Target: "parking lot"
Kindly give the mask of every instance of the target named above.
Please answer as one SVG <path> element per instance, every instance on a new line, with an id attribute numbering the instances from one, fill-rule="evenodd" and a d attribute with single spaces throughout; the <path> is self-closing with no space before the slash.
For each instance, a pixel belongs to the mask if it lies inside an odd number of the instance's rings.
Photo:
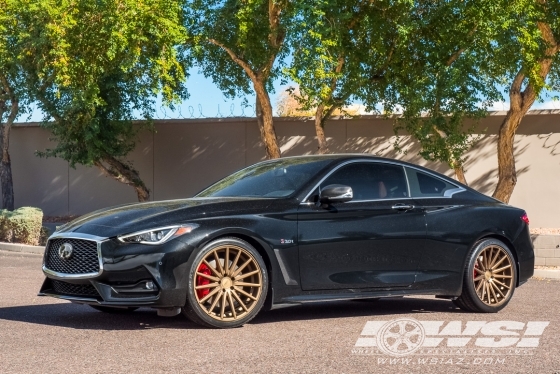
<path id="1" fill-rule="evenodd" d="M 244 327 L 230 330 L 202 329 L 182 316 L 170 318 L 158 317 L 153 309 L 141 309 L 129 315 L 104 314 L 88 307 L 54 299 L 35 296 L 43 280 L 40 255 L 0 252 L 0 373 L 32 373 L 185 372 L 226 373 L 271 372 L 348 373 L 381 372 L 480 373 L 560 373 L 560 281 L 533 279 L 517 290 L 510 304 L 501 313 L 489 315 L 465 313 L 454 307 L 450 301 L 431 297 L 390 299 L 365 302 L 337 302 L 310 304 L 264 312 Z M 356 347 L 359 338 L 368 338 L 365 328 L 367 321 L 378 323 L 403 318 L 425 321 L 442 321 L 441 327 L 449 326 L 453 320 L 465 329 L 468 321 L 505 322 L 503 326 L 489 335 L 489 328 L 470 334 L 463 332 L 468 341 L 460 350 L 429 350 L 399 357 L 373 352 L 370 348 Z M 516 349 L 514 344 L 494 350 L 481 348 L 476 338 L 505 342 L 504 338 L 517 339 L 530 336 L 530 349 Z M 550 322 L 542 331 L 529 333 L 529 321 Z M 438 335 L 447 338 L 442 329 Z M 437 348 L 445 346 L 445 339 Z"/>

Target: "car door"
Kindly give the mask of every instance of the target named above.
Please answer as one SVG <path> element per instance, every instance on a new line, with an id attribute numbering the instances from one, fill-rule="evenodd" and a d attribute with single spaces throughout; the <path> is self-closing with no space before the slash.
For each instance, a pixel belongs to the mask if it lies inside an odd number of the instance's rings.
<path id="1" fill-rule="evenodd" d="M 403 166 L 397 164 L 363 161 L 365 162 L 353 162 L 340 166 L 324 179 L 308 200 L 301 205 L 298 211 L 298 238 L 301 282 L 303 290 L 355 289 L 405 287 L 413 284 L 420 256 L 420 247 L 425 237 L 425 223 L 423 211 L 415 207 L 410 195 Z M 317 199 L 321 188 L 333 184 L 340 184 L 353 187 L 353 199 L 345 203 L 326 205 L 309 202 Z"/>
<path id="2" fill-rule="evenodd" d="M 420 263 L 416 280 L 417 286 L 430 289 L 443 288 L 445 284 L 460 284 L 462 277 L 463 262 L 473 236 L 468 234 L 469 221 L 465 219 L 463 207 L 473 202 L 460 196 L 468 195 L 465 188 L 425 171 L 410 167 L 405 167 L 411 195 L 415 201 L 416 205 L 425 210 L 426 226 L 426 243 Z"/>

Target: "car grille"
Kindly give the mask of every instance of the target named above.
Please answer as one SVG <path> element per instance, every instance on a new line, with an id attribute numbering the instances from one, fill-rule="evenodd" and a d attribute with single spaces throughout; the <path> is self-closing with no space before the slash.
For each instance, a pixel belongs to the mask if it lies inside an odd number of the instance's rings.
<path id="1" fill-rule="evenodd" d="M 73 284 L 65 282 L 55 280 L 51 280 L 52 284 L 52 288 L 56 294 L 65 295 L 78 296 L 99 298 L 100 296 L 95 287 L 90 284 Z"/>
<path id="2" fill-rule="evenodd" d="M 49 240 L 46 251 L 45 262 L 45 267 L 52 271 L 65 274 L 82 274 L 99 273 L 100 268 L 97 247 L 97 242 L 88 240 L 76 239 L 57 238 Z M 58 250 L 63 243 L 68 243 L 72 245 L 72 255 L 67 259 L 62 259 L 59 255 Z"/>

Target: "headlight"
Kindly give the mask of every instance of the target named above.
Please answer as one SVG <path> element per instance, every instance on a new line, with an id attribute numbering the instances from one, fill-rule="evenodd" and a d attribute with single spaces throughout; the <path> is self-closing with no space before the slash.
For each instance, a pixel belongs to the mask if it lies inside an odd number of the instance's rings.
<path id="1" fill-rule="evenodd" d="M 183 225 L 179 225 L 157 228 L 138 232 L 126 235 L 118 236 L 118 240 L 124 243 L 136 243 L 152 245 L 157 245 L 162 244 L 175 237 L 189 233 L 200 225 L 195 224 L 187 224 Z"/>

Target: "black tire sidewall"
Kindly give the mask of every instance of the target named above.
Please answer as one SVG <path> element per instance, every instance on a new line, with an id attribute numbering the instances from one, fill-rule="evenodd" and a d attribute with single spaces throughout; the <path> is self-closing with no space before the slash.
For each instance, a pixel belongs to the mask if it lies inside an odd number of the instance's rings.
<path id="1" fill-rule="evenodd" d="M 512 297 L 516 288 L 518 272 L 516 262 L 512 252 L 505 243 L 497 239 L 485 239 L 475 244 L 471 253 L 468 264 L 466 268 L 465 279 L 466 284 L 462 291 L 467 293 L 468 299 L 476 308 L 479 312 L 494 313 L 502 309 L 508 304 Z M 506 252 L 511 262 L 513 270 L 513 279 L 511 292 L 507 297 L 506 301 L 497 306 L 489 306 L 481 301 L 476 292 L 474 285 L 474 268 L 476 260 L 482 251 L 489 246 L 498 246 Z"/>
<path id="2" fill-rule="evenodd" d="M 255 317 L 259 312 L 263 306 L 267 295 L 268 287 L 268 274 L 266 266 L 262 257 L 255 248 L 248 243 L 240 239 L 227 237 L 213 241 L 202 248 L 195 253 L 189 267 L 187 290 L 187 297 L 185 309 L 188 308 L 187 315 L 195 314 L 194 322 L 217 328 L 231 328 L 241 326 Z M 240 247 L 248 251 L 253 257 L 261 269 L 262 286 L 261 295 L 254 308 L 245 316 L 239 320 L 231 321 L 219 321 L 209 316 L 202 310 L 197 301 L 193 285 L 198 265 L 202 259 L 210 252 L 217 247 L 229 245 Z"/>

